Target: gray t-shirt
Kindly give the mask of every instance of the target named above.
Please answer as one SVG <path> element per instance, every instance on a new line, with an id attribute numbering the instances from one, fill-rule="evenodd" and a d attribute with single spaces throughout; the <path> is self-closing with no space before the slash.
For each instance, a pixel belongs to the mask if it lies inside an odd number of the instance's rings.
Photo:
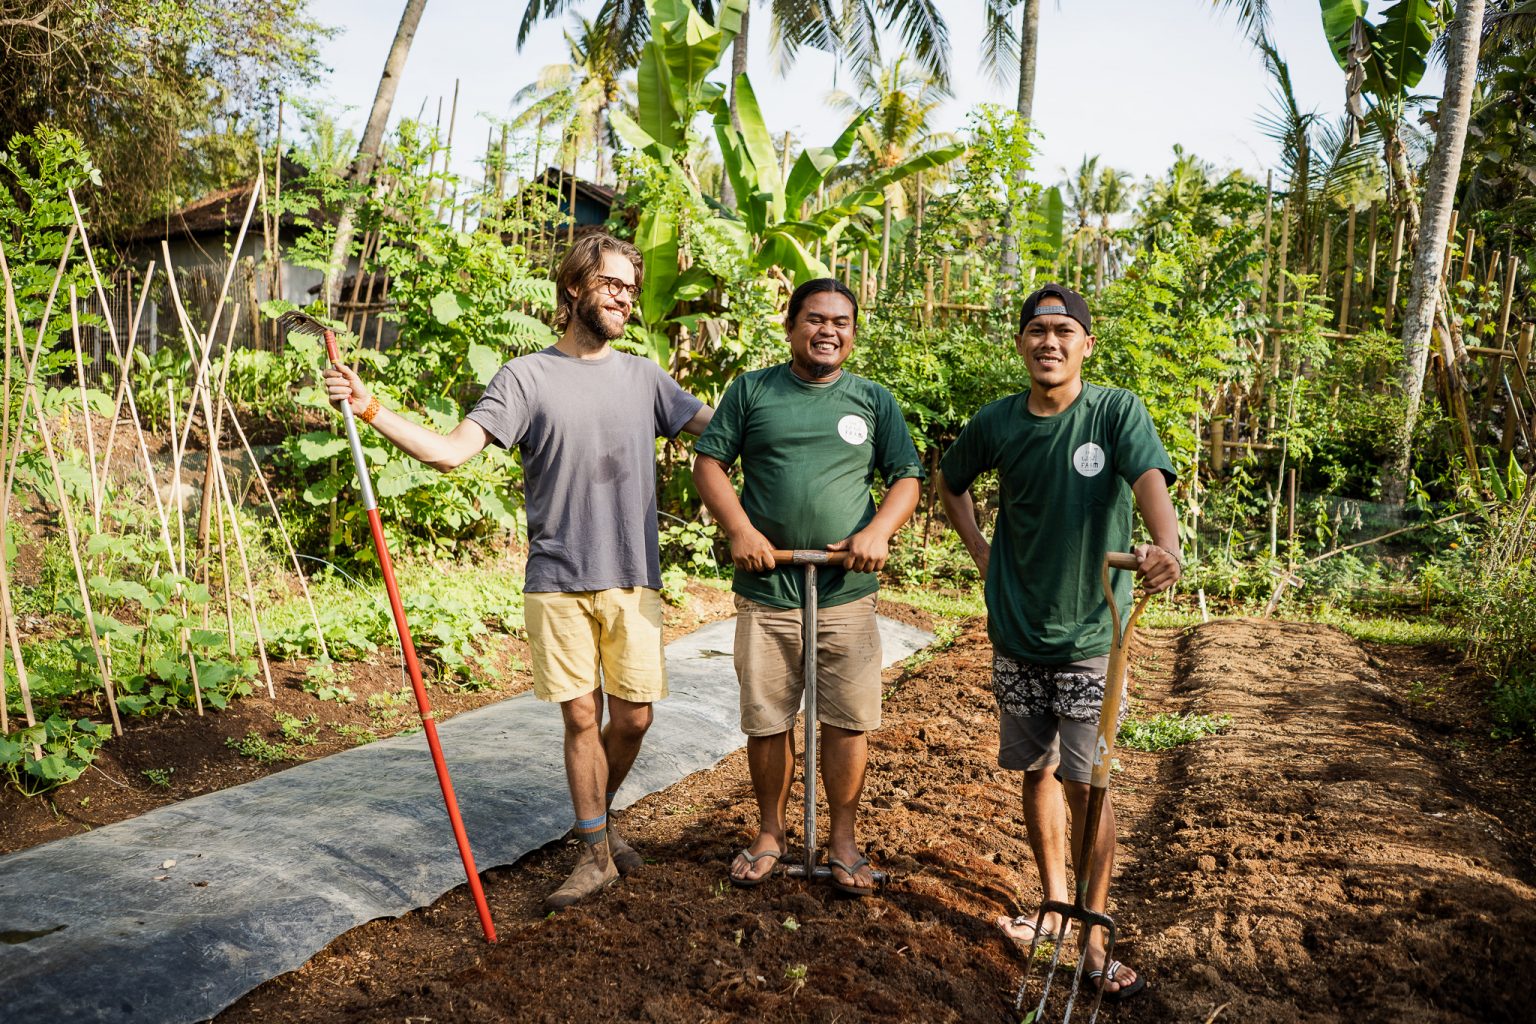
<path id="1" fill-rule="evenodd" d="M 661 586 L 657 526 L 655 438 L 674 437 L 703 406 L 651 360 L 616 351 L 596 360 L 569 357 L 554 347 L 513 359 L 499 369 L 467 417 L 482 426 L 501 448 L 518 447 L 522 459 L 529 552 L 524 589 L 528 592 L 576 592 L 640 586 L 657 589 Z"/>

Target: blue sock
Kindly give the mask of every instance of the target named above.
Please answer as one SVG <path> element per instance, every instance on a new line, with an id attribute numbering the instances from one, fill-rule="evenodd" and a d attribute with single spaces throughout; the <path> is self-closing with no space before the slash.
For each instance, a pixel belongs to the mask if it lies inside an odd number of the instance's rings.
<path id="1" fill-rule="evenodd" d="M 606 813 L 593 819 L 577 820 L 574 829 L 576 836 L 586 843 L 595 846 L 607 840 L 607 817 Z"/>

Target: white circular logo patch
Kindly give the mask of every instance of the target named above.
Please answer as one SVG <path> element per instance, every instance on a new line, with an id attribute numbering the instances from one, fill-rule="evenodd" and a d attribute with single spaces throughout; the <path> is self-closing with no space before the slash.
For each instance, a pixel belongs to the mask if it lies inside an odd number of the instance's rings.
<path id="1" fill-rule="evenodd" d="M 850 445 L 861 445 L 868 438 L 868 425 L 862 417 L 850 414 L 840 420 L 837 427 L 839 436 Z"/>
<path id="2" fill-rule="evenodd" d="M 1079 447 L 1073 454 L 1072 461 L 1074 469 L 1082 476 L 1091 477 L 1098 475 L 1104 468 L 1106 463 L 1106 457 L 1102 448 L 1095 443 L 1089 442 Z"/>

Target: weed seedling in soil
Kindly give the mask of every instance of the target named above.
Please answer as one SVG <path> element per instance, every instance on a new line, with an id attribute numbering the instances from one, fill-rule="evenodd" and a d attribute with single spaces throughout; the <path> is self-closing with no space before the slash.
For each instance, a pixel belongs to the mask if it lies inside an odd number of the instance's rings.
<path id="1" fill-rule="evenodd" d="M 1211 734 L 1219 733 L 1230 727 L 1232 718 L 1228 715 L 1215 716 L 1188 714 L 1183 716 L 1161 713 L 1146 719 L 1128 719 L 1121 727 L 1117 741 L 1120 746 L 1146 752 L 1164 751 Z"/>
<path id="2" fill-rule="evenodd" d="M 242 756 L 264 763 L 274 763 L 282 761 L 299 759 L 285 745 L 272 743 L 252 729 L 242 739 L 232 737 L 226 738 L 226 745 L 235 750 Z"/>
<path id="3" fill-rule="evenodd" d="M 301 720 L 280 711 L 274 713 L 274 719 L 284 740 L 288 743 L 300 745 L 313 745 L 317 742 L 318 716 L 310 715 Z"/>
<path id="4" fill-rule="evenodd" d="M 169 789 L 171 785 L 171 776 L 175 769 L 171 768 L 152 768 L 143 770 L 141 774 L 147 778 L 150 783 L 160 788 Z"/>
<path id="5" fill-rule="evenodd" d="M 351 740 L 356 747 L 377 741 L 378 737 L 374 731 L 365 727 L 346 723 L 330 723 L 331 728 L 342 738 Z"/>
<path id="6" fill-rule="evenodd" d="M 302 688 L 307 692 L 322 700 L 340 703 L 351 703 L 357 698 L 349 687 L 338 684 L 334 662 L 323 658 L 317 660 L 308 667 Z"/>

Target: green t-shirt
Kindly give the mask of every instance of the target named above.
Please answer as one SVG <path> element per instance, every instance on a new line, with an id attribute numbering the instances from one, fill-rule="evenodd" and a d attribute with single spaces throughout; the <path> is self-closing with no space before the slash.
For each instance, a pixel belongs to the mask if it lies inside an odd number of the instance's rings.
<path id="1" fill-rule="evenodd" d="M 1105 655 L 1111 644 L 1110 614 L 1101 587 L 1100 568 L 1106 552 L 1129 550 L 1132 534 L 1132 484 L 1149 469 L 1161 469 L 1170 485 L 1176 480 L 1171 463 L 1141 399 L 1128 391 L 1085 383 L 1081 394 L 1067 410 L 1046 418 L 1029 412 L 1026 391 L 985 405 L 970 421 L 940 462 L 946 486 L 956 494 L 965 492 L 982 472 L 998 470 L 1000 499 L 985 588 L 990 636 L 995 650 L 1018 659 L 1046 664 L 1062 664 Z M 1131 587 L 1130 573 L 1115 573 L 1117 604 L 1126 611 Z"/>
<path id="2" fill-rule="evenodd" d="M 830 385 L 816 386 L 798 379 L 787 363 L 744 374 L 729 386 L 703 435 L 696 442 L 696 451 L 729 466 L 740 458 L 743 477 L 741 501 L 750 521 L 776 548 L 821 550 L 867 526 L 877 510 L 870 491 L 877 469 L 887 486 L 900 478 L 923 478 L 924 472 L 899 407 L 887 389 L 846 371 Z M 794 566 L 763 573 L 735 572 L 733 589 L 737 594 L 773 607 L 797 608 L 802 606 L 803 567 Z M 878 589 L 878 575 L 825 566 L 818 572 L 818 601 L 827 607 L 863 598 Z"/>

